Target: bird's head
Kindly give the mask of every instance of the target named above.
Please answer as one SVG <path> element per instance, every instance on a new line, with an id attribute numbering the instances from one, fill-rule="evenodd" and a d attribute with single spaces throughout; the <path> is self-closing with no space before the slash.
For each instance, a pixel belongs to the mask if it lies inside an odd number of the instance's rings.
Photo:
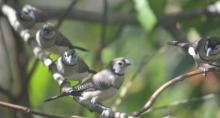
<path id="1" fill-rule="evenodd" d="M 110 67 L 111 69 L 115 74 L 119 74 L 123 75 L 126 68 L 131 64 L 129 60 L 123 57 L 119 57 L 114 59 L 113 59 L 109 65 L 109 69 Z"/>
<path id="2" fill-rule="evenodd" d="M 43 39 L 49 40 L 54 38 L 56 34 L 56 29 L 54 25 L 50 23 L 46 23 L 45 26 L 44 24 L 40 32 L 41 37 L 43 37 Z"/>
<path id="3" fill-rule="evenodd" d="M 28 21 L 34 21 L 36 18 L 36 8 L 30 5 L 25 5 L 20 12 L 20 16 L 23 20 Z"/>
<path id="4" fill-rule="evenodd" d="M 205 43 L 205 47 L 206 55 L 207 56 L 213 55 L 220 54 L 220 38 L 216 37 L 208 37 Z"/>
<path id="5" fill-rule="evenodd" d="M 78 57 L 76 54 L 75 50 L 68 50 L 67 52 L 66 50 L 62 56 L 62 60 L 64 64 L 69 65 L 73 65 L 77 63 Z"/>

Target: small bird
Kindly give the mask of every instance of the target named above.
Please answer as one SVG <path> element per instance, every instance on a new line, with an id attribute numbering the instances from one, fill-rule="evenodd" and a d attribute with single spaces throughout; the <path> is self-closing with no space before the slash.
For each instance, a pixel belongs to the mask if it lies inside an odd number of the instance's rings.
<path id="1" fill-rule="evenodd" d="M 84 60 L 79 57 L 76 53 L 75 50 L 72 49 L 70 50 L 65 51 L 63 55 L 59 58 L 58 58 L 57 62 L 57 66 L 58 72 L 62 74 L 63 75 L 65 79 L 70 80 L 76 80 L 81 81 L 91 73 L 93 74 L 97 73 L 94 71 L 89 69 L 88 65 L 84 62 Z"/>
<path id="2" fill-rule="evenodd" d="M 24 5 L 20 11 L 20 12 L 17 13 L 17 15 L 18 19 L 24 29 L 25 28 L 30 29 L 34 27 L 34 25 L 36 25 L 38 23 L 46 21 L 47 19 L 46 15 L 39 9 L 38 9 L 33 6 L 26 4 L 28 5 Z"/>
<path id="3" fill-rule="evenodd" d="M 46 100 L 47 101 L 54 100 L 61 97 L 69 95 L 78 96 L 80 100 L 89 100 L 94 104 L 100 101 L 105 100 L 109 98 L 114 96 L 118 91 L 122 84 L 124 79 L 124 72 L 126 68 L 130 65 L 130 61 L 127 59 L 123 57 L 119 57 L 112 60 L 108 66 L 104 69 L 97 73 L 90 79 L 77 86 L 74 90 L 69 93 L 62 93 L 61 95 L 57 96 L 55 96 Z"/>
<path id="4" fill-rule="evenodd" d="M 77 46 L 72 45 L 70 41 L 62 34 L 58 31 L 54 25 L 50 23 L 45 23 L 42 28 L 37 31 L 36 36 L 36 40 L 39 46 L 43 49 L 51 53 L 56 53 L 54 54 L 62 55 L 66 50 L 73 49 L 77 49 L 83 51 L 88 51 L 87 49 Z"/>
<path id="5" fill-rule="evenodd" d="M 204 64 L 208 64 L 213 65 L 215 64 L 211 64 L 219 59 L 220 59 L 220 38 L 216 37 L 205 37 L 207 38 L 202 38 L 202 39 L 193 43 L 189 43 L 176 41 L 171 41 L 167 43 L 170 45 L 174 45 L 180 47 L 186 52 L 193 57 L 196 63 L 196 66 L 199 67 L 203 65 Z"/>

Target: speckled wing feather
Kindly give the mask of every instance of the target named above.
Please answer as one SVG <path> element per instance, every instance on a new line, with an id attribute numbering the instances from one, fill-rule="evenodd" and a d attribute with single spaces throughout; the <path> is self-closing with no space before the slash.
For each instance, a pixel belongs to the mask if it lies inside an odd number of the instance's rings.
<path id="1" fill-rule="evenodd" d="M 83 83 L 76 88 L 76 89 L 78 92 L 87 91 L 102 90 L 107 89 L 113 86 L 110 84 L 113 82 L 108 82 L 112 80 L 109 79 L 109 75 L 108 75 L 104 72 L 107 70 L 103 71 L 100 72 L 95 75 L 94 74 L 94 78 Z M 96 81 L 93 81 L 93 79 L 96 79 Z"/>

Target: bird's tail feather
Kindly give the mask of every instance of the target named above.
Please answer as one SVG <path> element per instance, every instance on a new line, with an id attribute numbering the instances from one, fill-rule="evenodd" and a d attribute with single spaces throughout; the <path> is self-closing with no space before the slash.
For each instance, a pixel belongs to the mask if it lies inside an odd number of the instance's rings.
<path id="1" fill-rule="evenodd" d="M 186 50 L 189 48 L 189 43 L 177 41 L 170 41 L 166 44 L 170 45 L 177 46 L 182 48 Z"/>
<path id="2" fill-rule="evenodd" d="M 89 69 L 88 72 L 92 74 L 96 74 L 97 72 L 97 71 Z"/>
<path id="3" fill-rule="evenodd" d="M 66 96 L 65 94 L 59 94 L 61 95 L 54 96 L 49 98 L 43 101 L 46 102 L 47 102 L 58 99 L 59 98 Z"/>
<path id="4" fill-rule="evenodd" d="M 59 95 L 51 97 L 43 101 L 46 102 L 47 102 L 58 99 L 62 97 L 69 96 L 69 95 L 76 96 L 80 96 L 81 94 L 82 93 L 77 91 L 73 91 L 70 93 L 62 93 Z"/>
<path id="5" fill-rule="evenodd" d="M 89 50 L 85 48 L 73 45 L 73 46 L 69 48 L 73 48 L 86 52 L 90 51 Z"/>

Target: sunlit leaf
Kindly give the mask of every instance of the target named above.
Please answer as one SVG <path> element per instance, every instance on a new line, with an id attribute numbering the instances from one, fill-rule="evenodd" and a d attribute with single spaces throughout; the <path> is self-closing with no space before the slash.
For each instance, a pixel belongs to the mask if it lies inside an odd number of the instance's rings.
<path id="1" fill-rule="evenodd" d="M 49 72 L 47 68 L 46 69 L 42 63 L 40 63 L 36 69 L 34 73 L 30 82 L 29 89 L 29 93 L 30 97 L 29 95 L 30 101 L 32 106 L 37 106 L 42 103 L 45 99 L 44 95 L 45 96 L 47 94 L 49 86 L 51 82 L 52 81 L 54 81 L 50 78 L 52 78 L 50 73 Z"/>
<path id="2" fill-rule="evenodd" d="M 138 19 L 141 24 L 147 31 L 151 31 L 155 24 L 156 24 L 157 20 L 155 15 L 153 11 L 150 7 L 148 1 L 149 0 L 134 0 L 135 6 L 136 12 L 137 10 L 137 15 Z"/>

